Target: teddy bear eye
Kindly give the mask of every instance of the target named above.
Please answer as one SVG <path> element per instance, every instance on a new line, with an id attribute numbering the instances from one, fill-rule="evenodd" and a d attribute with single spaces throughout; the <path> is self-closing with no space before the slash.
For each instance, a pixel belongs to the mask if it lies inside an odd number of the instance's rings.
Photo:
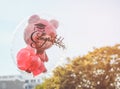
<path id="1" fill-rule="evenodd" d="M 41 23 L 35 24 L 36 27 L 40 29 L 45 29 L 46 25 L 42 24 L 43 23 Z"/>

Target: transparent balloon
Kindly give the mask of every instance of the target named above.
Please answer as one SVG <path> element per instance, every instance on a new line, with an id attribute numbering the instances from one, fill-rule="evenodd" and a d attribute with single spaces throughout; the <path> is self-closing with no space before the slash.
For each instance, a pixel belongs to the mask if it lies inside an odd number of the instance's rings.
<path id="1" fill-rule="evenodd" d="M 52 74 L 53 69 L 57 66 L 62 65 L 65 63 L 66 63 L 66 59 L 67 43 L 67 38 L 66 40 L 67 36 L 66 38 L 67 35 L 65 31 L 66 30 L 64 26 L 62 25 L 64 24 L 61 24 L 59 19 L 57 19 L 59 22 L 59 26 L 56 31 L 57 33 L 56 41 L 53 42 L 56 42 L 52 45 L 53 46 L 45 50 L 48 57 L 48 61 L 43 63 L 45 64 L 45 66 L 47 70 L 47 72 L 39 74 L 38 76 L 33 77 L 33 74 L 31 73 L 25 72 L 27 71 L 20 70 L 17 66 L 17 58 L 16 56 L 21 49 L 26 47 L 27 44 L 26 43 L 24 39 L 24 31 L 26 27 L 28 24 L 28 20 L 30 16 L 29 16 L 22 21 L 21 22 L 16 28 L 14 32 L 12 41 L 11 46 L 11 55 L 13 60 L 15 64 L 17 69 L 24 78 L 33 78 L 38 77 L 42 78 L 51 76 Z M 38 17 L 45 19 L 49 21 L 52 19 L 56 19 L 56 18 L 47 14 L 36 14 L 40 16 Z"/>

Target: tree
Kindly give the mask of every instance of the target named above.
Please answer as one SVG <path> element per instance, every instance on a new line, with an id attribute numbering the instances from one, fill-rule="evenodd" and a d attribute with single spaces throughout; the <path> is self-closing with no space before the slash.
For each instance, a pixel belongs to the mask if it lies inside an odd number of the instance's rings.
<path id="1" fill-rule="evenodd" d="M 37 86 L 36 85 L 36 89 L 120 89 L 120 44 L 118 44 L 112 47 L 108 46 L 100 48 L 95 48 L 94 51 L 88 53 L 88 54 L 81 57 L 80 56 L 72 59 L 68 58 L 67 59 L 69 60 L 68 64 L 66 64 L 62 66 L 58 66 L 53 72 L 53 76 L 49 78 L 45 79 L 45 81 L 41 84 Z"/>

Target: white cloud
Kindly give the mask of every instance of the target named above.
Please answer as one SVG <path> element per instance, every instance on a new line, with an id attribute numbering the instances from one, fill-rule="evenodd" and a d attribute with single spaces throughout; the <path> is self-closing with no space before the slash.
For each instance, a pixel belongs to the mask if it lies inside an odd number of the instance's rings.
<path id="1" fill-rule="evenodd" d="M 7 1 L 9 0 L 2 0 L 0 4 L 0 12 L 1 10 L 0 19 L 0 42 L 1 50 L 5 50 L 4 51 L 0 51 L 0 54 L 5 55 L 7 57 L 1 56 L 1 59 L 8 59 L 6 60 L 1 60 L 7 62 L 7 60 L 12 60 L 10 56 L 10 52 L 8 52 L 8 48 L 10 47 L 11 43 L 12 36 L 13 36 L 11 31 L 14 31 L 14 27 L 16 27 L 17 23 L 29 15 L 36 13 L 45 13 L 55 16 L 55 19 L 57 19 L 61 22 L 60 27 L 57 31 L 64 35 L 63 36 L 68 44 L 68 48 L 67 52 L 70 57 L 75 56 L 83 54 L 87 52 L 93 48 L 91 47 L 100 47 L 106 45 L 113 45 L 120 42 L 120 1 L 118 0 L 66 0 L 62 0 L 59 2 L 55 0 L 47 1 L 49 0 L 13 0 Z M 6 49 L 8 53 L 5 52 Z"/>

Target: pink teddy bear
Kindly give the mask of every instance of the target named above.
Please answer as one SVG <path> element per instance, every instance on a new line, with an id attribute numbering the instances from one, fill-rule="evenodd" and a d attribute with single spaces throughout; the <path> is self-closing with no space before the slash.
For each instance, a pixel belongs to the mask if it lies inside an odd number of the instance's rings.
<path id="1" fill-rule="evenodd" d="M 26 27 L 24 31 L 24 39 L 27 46 L 28 47 L 23 48 L 18 52 L 17 57 L 17 65 L 19 69 L 25 71 L 29 73 L 31 73 L 35 76 L 43 72 L 46 72 L 47 71 L 44 65 L 44 62 L 47 62 L 48 60 L 47 54 L 46 54 L 45 50 L 51 47 L 55 42 L 56 36 L 57 36 L 56 31 L 56 30 L 58 26 L 58 21 L 54 20 L 47 21 L 47 20 L 41 18 L 37 15 L 34 15 L 30 17 L 28 21 L 28 25 Z"/>

